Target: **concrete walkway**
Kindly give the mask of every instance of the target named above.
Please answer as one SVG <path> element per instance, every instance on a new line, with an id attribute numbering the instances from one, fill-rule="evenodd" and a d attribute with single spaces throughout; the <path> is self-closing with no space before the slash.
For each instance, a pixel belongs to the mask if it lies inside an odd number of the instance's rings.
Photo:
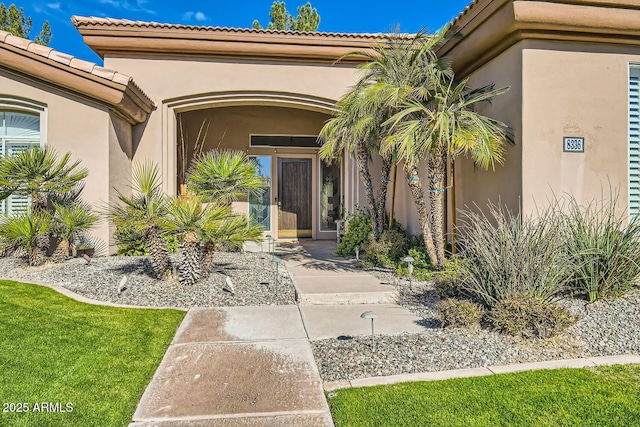
<path id="1" fill-rule="evenodd" d="M 394 286 L 381 283 L 371 275 L 354 269 L 349 262 L 334 256 L 335 242 L 305 242 L 301 244 L 279 244 L 277 250 L 284 262 L 295 285 L 299 304 L 294 306 L 233 307 L 189 310 L 173 341 L 138 406 L 131 426 L 185 427 L 246 425 L 258 427 L 293 426 L 333 426 L 322 383 L 308 339 L 337 337 L 343 335 L 365 335 L 370 333 L 370 321 L 359 317 L 365 311 L 374 311 L 377 315 L 375 332 L 388 334 L 423 331 L 424 327 L 419 325 L 419 318 L 396 304 L 397 295 Z"/>

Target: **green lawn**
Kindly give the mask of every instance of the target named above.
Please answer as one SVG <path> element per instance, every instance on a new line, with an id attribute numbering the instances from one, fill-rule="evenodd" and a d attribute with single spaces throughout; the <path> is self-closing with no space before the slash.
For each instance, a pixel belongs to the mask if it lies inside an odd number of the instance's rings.
<path id="1" fill-rule="evenodd" d="M 466 426 L 527 426 L 609 426 L 613 427 L 640 426 L 640 364 L 589 369 L 568 369 L 548 370 L 431 382 L 406 383 L 388 386 L 338 390 L 336 396 L 328 399 L 335 422 L 337 427 L 352 426 Z"/>
<path id="2" fill-rule="evenodd" d="M 158 365 L 185 313 L 175 310 L 126 309 L 84 304 L 68 298 L 48 288 L 9 281 L 0 281 L 0 410 L 0 426 L 125 426 L 129 423 L 139 399 Z M 72 412 L 60 412 L 69 408 Z M 21 409 L 29 412 L 16 413 Z"/>

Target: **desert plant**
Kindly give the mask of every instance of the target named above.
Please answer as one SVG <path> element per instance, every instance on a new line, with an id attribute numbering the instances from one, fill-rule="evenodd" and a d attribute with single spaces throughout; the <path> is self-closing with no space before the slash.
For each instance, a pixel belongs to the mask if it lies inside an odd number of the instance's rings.
<path id="1" fill-rule="evenodd" d="M 0 247 L 5 251 L 12 251 L 17 249 L 21 249 L 26 253 L 29 265 L 34 266 L 40 265 L 44 262 L 46 255 L 45 251 L 48 245 L 52 224 L 51 216 L 47 212 L 39 213 L 34 212 L 30 213 L 25 212 L 12 216 L 8 216 L 0 217 Z"/>
<path id="2" fill-rule="evenodd" d="M 424 246 L 420 246 L 416 247 L 411 247 L 406 254 L 414 259 L 413 265 L 414 269 L 412 276 L 418 280 L 432 280 L 435 276 L 436 270 L 429 260 L 429 257 Z M 408 276 L 408 263 L 402 260 L 400 260 L 397 264 L 395 271 L 396 275 L 406 277 Z M 411 245 L 411 241 L 416 239 L 409 239 L 409 245 Z M 419 238 L 422 239 L 421 235 Z"/>
<path id="3" fill-rule="evenodd" d="M 537 213 L 537 219 L 523 217 L 519 214 L 514 214 L 505 208 L 488 204 L 488 214 L 471 210 L 464 211 L 459 229 L 462 249 L 460 255 L 465 260 L 460 266 L 462 277 L 462 288 L 489 309 L 505 298 L 515 295 L 538 298 L 547 304 L 557 300 L 567 288 L 573 266 L 571 257 L 562 247 L 564 243 L 560 218 L 552 213 L 552 208 Z"/>
<path id="4" fill-rule="evenodd" d="M 563 229 L 566 233 L 564 247 L 568 254 L 574 257 L 574 269 L 571 282 L 573 292 L 581 295 L 590 302 L 608 297 L 616 298 L 637 285 L 640 277 L 640 219 L 636 216 L 629 217 L 627 225 L 625 215 L 616 212 L 615 208 L 617 199 L 615 195 L 606 200 L 596 200 L 585 206 L 580 206 L 574 198 L 570 198 L 568 213 L 564 216 Z"/>
<path id="5" fill-rule="evenodd" d="M 204 202 L 225 203 L 230 203 L 235 200 L 245 197 L 250 193 L 259 194 L 265 186 L 264 178 L 260 175 L 257 165 L 242 151 L 224 150 L 211 150 L 199 156 L 192 162 L 187 175 L 187 183 L 189 188 L 193 193 L 203 197 Z"/>
<path id="6" fill-rule="evenodd" d="M 358 247 L 362 249 L 363 245 L 370 242 L 371 224 L 371 219 L 368 213 L 360 208 L 356 208 L 355 212 L 351 212 L 346 215 L 346 231 L 340 242 L 336 248 L 336 254 L 343 257 L 355 255 L 355 248 Z"/>
<path id="7" fill-rule="evenodd" d="M 461 300 L 450 298 L 438 302 L 436 305 L 437 316 L 443 328 L 471 328 L 476 329 L 480 327 L 480 323 L 484 314 L 484 310 L 480 305 L 468 300 Z"/>
<path id="8" fill-rule="evenodd" d="M 31 196 L 32 209 L 37 212 L 44 212 L 47 208 L 48 196 L 54 193 L 60 194 L 71 190 L 88 175 L 88 170 L 80 167 L 80 160 L 70 164 L 71 153 L 67 153 L 59 160 L 55 149 L 51 146 L 47 145 L 43 147 L 33 147 L 11 156 L 0 158 L 0 201 L 12 195 Z"/>
<path id="9" fill-rule="evenodd" d="M 565 308 L 553 304 L 549 304 L 541 298 L 531 297 L 520 295 L 513 295 L 503 299 L 495 305 L 489 313 L 488 317 L 494 329 L 500 332 L 525 338 L 549 338 L 561 333 L 579 320 Z"/>
<path id="10" fill-rule="evenodd" d="M 74 242 L 82 237 L 85 232 L 98 222 L 99 216 L 92 212 L 91 206 L 85 203 L 80 202 L 76 202 L 65 206 L 65 205 L 54 204 L 55 213 L 53 219 L 53 225 L 52 230 L 54 235 L 60 239 L 52 258 L 56 262 L 62 262 L 66 260 L 73 248 Z"/>
<path id="11" fill-rule="evenodd" d="M 132 230 L 128 233 L 121 233 L 114 236 L 120 244 L 133 244 L 134 240 L 125 240 L 129 238 L 137 239 L 140 233 L 144 233 L 145 239 L 154 273 L 158 279 L 163 278 L 171 269 L 167 246 L 163 237 L 161 222 L 165 220 L 167 209 L 167 199 L 162 191 L 159 171 L 157 165 L 148 162 L 143 164 L 135 164 L 132 170 L 130 188 L 133 194 L 129 196 L 115 189 L 118 199 L 115 203 L 111 203 L 106 209 L 106 216 L 117 228 Z"/>
<path id="12" fill-rule="evenodd" d="M 367 261 L 376 266 L 394 267 L 407 252 L 408 242 L 406 234 L 402 229 L 392 229 L 390 230 L 385 230 L 378 241 L 371 239 L 368 243 L 364 243 L 362 246 Z"/>

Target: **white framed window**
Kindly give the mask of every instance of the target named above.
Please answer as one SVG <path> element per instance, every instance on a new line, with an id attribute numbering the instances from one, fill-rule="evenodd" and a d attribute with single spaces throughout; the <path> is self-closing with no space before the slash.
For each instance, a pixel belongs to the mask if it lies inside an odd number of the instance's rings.
<path id="1" fill-rule="evenodd" d="M 630 65 L 628 86 L 629 88 L 628 111 L 628 123 L 629 129 L 628 138 L 628 180 L 629 184 L 628 191 L 628 207 L 630 215 L 636 215 L 640 214 L 640 65 Z"/>
<path id="2" fill-rule="evenodd" d="M 0 156 L 10 156 L 35 146 L 41 146 L 44 142 L 43 133 L 45 107 L 28 101 L 0 96 Z M 11 196 L 4 200 L 0 201 L 0 214 L 11 214 L 27 211 L 31 202 L 28 196 Z"/>

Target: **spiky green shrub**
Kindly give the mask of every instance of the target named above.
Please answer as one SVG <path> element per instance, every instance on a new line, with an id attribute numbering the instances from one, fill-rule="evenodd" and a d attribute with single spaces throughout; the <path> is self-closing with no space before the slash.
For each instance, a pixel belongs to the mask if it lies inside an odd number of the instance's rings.
<path id="1" fill-rule="evenodd" d="M 54 148 L 48 144 L 43 147 L 33 147 L 12 156 L 0 158 L 0 201 L 12 195 L 31 196 L 32 210 L 42 212 L 46 210 L 50 195 L 64 193 L 72 189 L 88 175 L 88 169 L 80 167 L 80 160 L 70 164 L 71 153 L 67 153 L 59 158 Z"/>
<path id="2" fill-rule="evenodd" d="M 341 257 L 352 256 L 356 254 L 356 247 L 360 247 L 361 252 L 364 245 L 370 242 L 370 236 L 372 228 L 371 219 L 369 215 L 365 210 L 358 208 L 354 212 L 348 213 L 346 217 L 346 231 L 336 249 L 336 254 Z"/>
<path id="3" fill-rule="evenodd" d="M 45 261 L 46 253 L 53 224 L 51 216 L 46 212 L 41 213 L 25 212 L 17 215 L 0 217 L 0 246 L 3 252 L 11 252 L 17 250 L 22 250 L 26 254 L 29 265 L 34 266 L 40 265 Z"/>
<path id="4" fill-rule="evenodd" d="M 53 218 L 53 224 L 52 231 L 60 240 L 52 257 L 55 262 L 63 262 L 70 254 L 74 250 L 73 245 L 76 240 L 82 238 L 87 231 L 98 222 L 99 216 L 93 212 L 89 204 L 77 201 L 66 205 L 58 204 L 54 204 L 55 212 Z"/>
<path id="5" fill-rule="evenodd" d="M 465 260 L 460 266 L 462 278 L 462 289 L 489 309 L 504 299 L 512 296 L 535 297 L 548 304 L 560 298 L 568 286 L 573 266 L 572 258 L 563 247 L 565 242 L 562 230 L 562 220 L 558 215 L 554 215 L 552 208 L 537 213 L 537 219 L 525 217 L 512 213 L 505 208 L 490 204 L 488 208 L 488 216 L 481 212 L 470 210 L 463 211 L 459 232 L 461 239 L 461 256 Z"/>
<path id="6" fill-rule="evenodd" d="M 565 308 L 553 304 L 549 304 L 541 298 L 531 297 L 523 295 L 512 295 L 503 299 L 495 305 L 489 313 L 488 317 L 494 329 L 500 332 L 525 338 L 549 338 L 561 333 L 579 320 Z"/>
<path id="7" fill-rule="evenodd" d="M 580 206 L 574 198 L 569 199 L 568 212 L 564 216 L 563 229 L 566 233 L 564 247 L 568 254 L 574 257 L 574 268 L 571 281 L 573 293 L 580 295 L 589 301 L 593 301 L 609 297 L 614 298 L 618 297 L 637 285 L 640 277 L 640 218 L 631 216 L 627 225 L 625 214 L 616 212 L 617 197 L 613 196 L 606 200 L 596 200 L 586 206 Z"/>
<path id="8" fill-rule="evenodd" d="M 158 167 L 151 162 L 141 164 L 135 164 L 132 170 L 130 188 L 132 194 L 128 196 L 116 188 L 117 200 L 112 202 L 106 209 L 105 216 L 119 229 L 132 231 L 118 233 L 114 236 L 118 244 L 136 246 L 140 235 L 143 234 L 150 257 L 155 276 L 160 280 L 171 271 L 171 266 L 167 246 L 164 239 L 163 230 L 160 224 L 166 219 L 167 209 L 167 199 L 162 190 L 162 184 Z"/>
<path id="9" fill-rule="evenodd" d="M 443 328 L 467 328 L 476 329 L 480 328 L 480 323 L 484 314 L 483 308 L 479 305 L 468 300 L 461 300 L 451 298 L 439 301 L 436 305 L 437 316 Z"/>
<path id="10" fill-rule="evenodd" d="M 250 193 L 257 195 L 264 189 L 265 184 L 264 179 L 259 173 L 258 166 L 243 151 L 225 150 L 211 150 L 197 157 L 191 164 L 187 176 L 187 183 L 189 188 L 193 193 L 202 197 L 206 202 L 227 203 L 246 197 Z"/>

